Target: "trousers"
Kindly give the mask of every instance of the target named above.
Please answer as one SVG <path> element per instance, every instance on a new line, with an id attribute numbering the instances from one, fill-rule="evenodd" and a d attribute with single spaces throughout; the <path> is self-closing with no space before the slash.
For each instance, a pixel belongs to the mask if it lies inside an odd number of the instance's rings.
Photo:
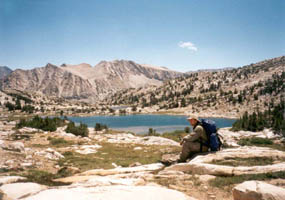
<path id="1" fill-rule="evenodd" d="M 181 152 L 179 161 L 182 162 L 184 162 L 189 158 L 200 152 L 200 142 L 196 142 L 184 141 L 182 145 L 182 152 Z M 208 147 L 207 147 L 203 145 L 202 148 L 202 152 L 206 152 L 208 151 Z"/>

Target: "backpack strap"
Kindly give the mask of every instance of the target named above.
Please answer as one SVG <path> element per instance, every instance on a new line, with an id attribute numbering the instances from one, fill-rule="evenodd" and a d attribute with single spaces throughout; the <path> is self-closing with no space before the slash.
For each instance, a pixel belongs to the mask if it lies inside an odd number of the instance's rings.
<path id="1" fill-rule="evenodd" d="M 200 153 L 202 153 L 202 150 L 203 146 L 208 147 L 206 148 L 210 148 L 209 142 L 204 143 L 206 142 L 202 142 L 204 141 L 200 138 L 199 142 L 200 144 Z"/>
<path id="2" fill-rule="evenodd" d="M 200 146 L 200 153 L 202 153 L 202 149 L 204 145 L 205 146 L 208 148 L 210 147 L 209 142 L 210 139 L 207 133 L 206 134 L 207 138 L 207 142 L 204 142 L 201 137 L 199 140 Z M 197 123 L 193 128 L 193 130 L 199 125 L 203 128 L 206 133 L 206 131 L 204 127 L 202 122 L 198 121 Z"/>
<path id="3" fill-rule="evenodd" d="M 219 144 L 219 150 L 220 150 L 223 144 L 224 139 L 223 136 L 218 133 L 216 133 L 218 138 Z"/>

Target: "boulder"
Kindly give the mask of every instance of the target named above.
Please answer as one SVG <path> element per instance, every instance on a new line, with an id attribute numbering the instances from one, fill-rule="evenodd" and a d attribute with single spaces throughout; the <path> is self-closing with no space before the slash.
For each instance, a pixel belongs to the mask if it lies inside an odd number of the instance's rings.
<path id="1" fill-rule="evenodd" d="M 85 175 L 99 175 L 103 176 L 110 175 L 126 173 L 142 172 L 151 171 L 155 171 L 163 168 L 165 166 L 160 163 L 154 163 L 152 164 L 144 165 L 133 167 L 126 167 L 124 168 L 120 167 L 112 169 L 107 170 L 101 169 L 90 170 L 82 173 L 81 175 L 87 176 Z"/>
<path id="2" fill-rule="evenodd" d="M 81 179 L 80 181 L 80 177 L 78 177 L 79 179 L 72 184 L 72 186 L 84 186 L 89 187 L 108 186 L 117 185 L 132 186 L 145 185 L 145 181 L 141 178 L 132 178 L 126 177 L 128 178 L 123 177 L 123 178 L 112 176 L 89 176 L 85 176 L 86 180 L 82 179 L 85 177 L 81 177 Z"/>
<path id="3" fill-rule="evenodd" d="M 186 174 L 180 171 L 163 171 L 165 170 L 161 171 L 157 174 L 152 175 L 155 177 L 153 178 L 160 178 L 173 179 L 173 178 L 177 180 L 178 179 L 182 178 L 183 179 L 187 179 L 192 177 L 192 175 Z"/>
<path id="4" fill-rule="evenodd" d="M 25 162 L 20 164 L 21 166 L 21 167 L 25 168 L 29 168 L 33 166 L 33 163 L 31 162 Z"/>
<path id="5" fill-rule="evenodd" d="M 2 193 L 4 192 L 0 190 L 0 200 L 10 200 L 5 193 Z"/>
<path id="6" fill-rule="evenodd" d="M 92 154 L 97 152 L 97 149 L 101 148 L 103 146 L 98 145 L 94 144 L 96 145 L 87 145 L 73 146 L 73 149 L 75 149 L 75 152 L 82 154 Z"/>
<path id="7" fill-rule="evenodd" d="M 88 180 L 97 178 L 99 176 L 107 176 L 115 179 L 122 178 L 139 178 L 144 177 L 142 178 L 147 178 L 150 173 L 152 177 L 151 172 L 162 169 L 164 167 L 162 164 L 158 163 L 153 163 L 155 164 L 144 165 L 133 167 L 128 167 L 122 168 L 124 167 L 118 167 L 118 168 L 103 170 L 105 169 L 96 169 L 83 172 L 83 173 L 68 177 L 56 179 L 55 181 L 65 183 L 72 183 L 88 181 Z"/>
<path id="8" fill-rule="evenodd" d="M 224 150 L 212 153 L 197 156 L 188 163 L 181 163 L 173 165 L 164 169 L 165 170 L 173 171 L 173 170 L 186 172 L 190 172 L 203 175 L 204 174 L 219 176 L 229 176 L 247 174 L 253 174 L 273 172 L 281 171 L 285 170 L 285 162 L 278 163 L 270 165 L 260 166 L 236 166 L 238 167 L 211 164 L 211 162 L 216 161 L 235 158 L 266 157 L 274 158 L 278 160 L 280 158 L 285 158 L 284 152 L 268 148 L 262 147 L 240 147 L 238 148 L 224 149 Z"/>
<path id="9" fill-rule="evenodd" d="M 23 152 L 25 152 L 25 148 L 23 143 L 21 142 L 15 142 L 11 143 L 8 144 L 4 143 L 3 143 L 0 145 L 2 149 L 10 151 Z"/>
<path id="10" fill-rule="evenodd" d="M 275 139 L 280 138 L 280 135 L 274 134 L 273 130 L 265 129 L 262 131 L 257 132 L 245 131 L 238 131 L 236 132 L 230 131 L 230 128 L 221 128 L 220 130 L 219 128 L 219 133 L 223 138 L 224 142 L 229 145 L 235 147 L 239 146 L 238 143 L 238 142 L 241 138 L 258 137 L 262 138 Z"/>
<path id="11" fill-rule="evenodd" d="M 161 159 L 161 162 L 167 166 L 173 164 L 178 161 L 178 160 L 180 157 L 180 155 L 178 154 L 164 154 Z"/>
<path id="12" fill-rule="evenodd" d="M 233 190 L 233 194 L 234 200 L 284 200 L 285 198 L 285 189 L 280 187 L 279 187 L 259 181 L 247 181 L 243 183 L 236 186 Z"/>
<path id="13" fill-rule="evenodd" d="M 42 130 L 28 127 L 24 127 L 18 130 L 18 131 L 23 133 L 27 133 L 40 132 L 44 132 Z"/>
<path id="14" fill-rule="evenodd" d="M 51 189 L 40 192 L 37 194 L 26 198 L 23 200 L 48 200 L 52 199 L 71 200 L 91 200 L 95 199 L 114 200 L 114 199 L 119 200 L 134 200 L 132 199 L 141 200 L 151 199 L 160 200 L 172 200 L 176 199 L 183 200 L 194 200 L 194 199 L 180 192 L 162 187 L 158 186 L 125 186 L 120 185 L 116 186 L 112 186 L 92 187 L 81 187 L 69 188 Z"/>
<path id="15" fill-rule="evenodd" d="M 8 198 L 14 199 L 18 199 L 22 197 L 36 193 L 47 188 L 46 186 L 41 185 L 34 183 L 10 183 L 12 184 L 7 184 L 0 187 L 4 194 L 6 194 Z"/>
<path id="16" fill-rule="evenodd" d="M 51 148 L 47 148 L 47 149 L 43 151 L 35 152 L 35 155 L 42 156 L 43 156 L 48 159 L 53 160 L 58 160 L 62 158 L 64 158 L 64 156 L 58 152 Z"/>
<path id="17" fill-rule="evenodd" d="M 179 146 L 181 145 L 177 142 L 170 139 L 165 138 L 161 137 L 153 136 L 146 136 L 148 137 L 143 137 L 141 140 L 141 144 L 146 145 L 160 145 L 175 146 Z"/>
<path id="18" fill-rule="evenodd" d="M 211 180 L 215 179 L 217 177 L 210 175 L 201 175 L 200 174 L 199 179 L 202 183 L 206 183 Z"/>

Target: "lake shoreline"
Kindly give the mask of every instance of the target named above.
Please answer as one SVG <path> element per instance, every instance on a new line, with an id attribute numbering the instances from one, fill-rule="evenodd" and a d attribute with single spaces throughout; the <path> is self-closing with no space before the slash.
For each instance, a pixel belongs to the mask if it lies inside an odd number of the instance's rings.
<path id="1" fill-rule="evenodd" d="M 132 132 L 136 134 L 141 134 L 148 133 L 150 127 L 158 133 L 171 132 L 178 130 L 183 130 L 187 127 L 191 127 L 188 121 L 186 115 L 171 115 L 161 114 L 155 113 L 157 114 L 140 114 L 118 115 L 99 115 L 83 117 L 68 116 L 67 119 L 76 123 L 77 124 L 82 123 L 86 124 L 90 128 L 94 127 L 98 123 L 106 125 L 111 129 L 115 130 L 119 130 L 127 132 Z M 231 127 L 235 120 L 236 119 L 220 118 L 209 118 L 207 119 L 211 119 L 216 122 L 218 128 Z"/>
<path id="2" fill-rule="evenodd" d="M 193 116 L 191 115 L 197 116 L 200 118 L 211 118 L 230 119 L 237 120 L 240 118 L 238 117 L 231 116 L 225 115 L 216 115 L 206 114 L 198 114 L 192 113 L 194 114 L 189 114 L 175 112 L 169 112 L 159 111 L 157 112 L 137 112 L 122 114 L 107 114 L 89 113 L 80 113 L 64 115 L 61 116 L 72 117 L 83 117 L 102 116 L 116 116 L 135 115 L 164 115 L 183 116 Z M 55 116 L 59 117 L 62 115 L 47 114 L 47 116 Z"/>

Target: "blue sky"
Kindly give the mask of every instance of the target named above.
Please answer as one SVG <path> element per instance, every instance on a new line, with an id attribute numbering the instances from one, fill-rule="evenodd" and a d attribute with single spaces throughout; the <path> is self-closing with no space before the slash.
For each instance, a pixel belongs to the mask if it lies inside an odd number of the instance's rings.
<path id="1" fill-rule="evenodd" d="M 285 0 L 146 0 L 39 0 L 0 0 L 0 66 L 6 65 L 12 69 L 20 68 L 27 69 L 43 66 L 49 63 L 59 65 L 63 63 L 73 64 L 86 63 L 95 65 L 102 60 L 128 59 L 143 64 L 149 64 L 157 66 L 165 66 L 171 69 L 183 72 L 193 70 L 208 68 L 237 67 L 274 57 L 285 55 Z"/>

